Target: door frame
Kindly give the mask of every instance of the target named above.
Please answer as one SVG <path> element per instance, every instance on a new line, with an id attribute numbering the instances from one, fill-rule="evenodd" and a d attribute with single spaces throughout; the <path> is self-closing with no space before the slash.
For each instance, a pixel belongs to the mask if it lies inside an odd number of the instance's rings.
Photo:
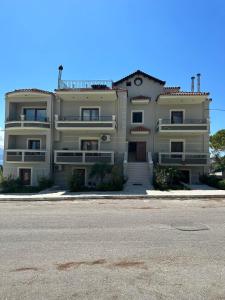
<path id="1" fill-rule="evenodd" d="M 171 143 L 174 142 L 183 142 L 183 153 L 187 152 L 186 151 L 186 146 L 185 139 L 170 139 L 170 147 L 169 152 L 172 153 L 174 152 L 171 152 Z"/>
<path id="2" fill-rule="evenodd" d="M 191 184 L 191 178 L 192 176 L 191 169 L 178 169 L 181 171 L 188 171 L 189 173 L 189 184 Z"/>
<path id="3" fill-rule="evenodd" d="M 74 170 L 81 169 L 83 169 L 85 172 L 85 177 L 84 175 L 85 179 L 85 186 L 87 186 L 87 181 L 88 183 L 87 178 L 87 168 L 82 166 L 81 167 L 77 166 L 74 166 L 72 169 L 72 175 L 74 171 Z"/>
<path id="4" fill-rule="evenodd" d="M 182 111 L 183 113 L 183 123 L 185 120 L 185 109 L 170 109 L 170 123 L 172 119 L 171 120 L 172 114 L 172 112 L 176 112 L 179 111 L 177 112 Z"/>
<path id="5" fill-rule="evenodd" d="M 28 186 L 32 186 L 33 184 L 33 168 L 31 167 L 18 167 L 17 170 L 17 177 L 20 178 L 20 169 L 30 169 L 31 171 L 30 185 L 25 185 Z"/>

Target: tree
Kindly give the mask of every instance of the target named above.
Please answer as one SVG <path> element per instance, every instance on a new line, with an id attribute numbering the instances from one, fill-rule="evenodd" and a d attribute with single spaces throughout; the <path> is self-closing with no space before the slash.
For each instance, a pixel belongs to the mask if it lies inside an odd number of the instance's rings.
<path id="1" fill-rule="evenodd" d="M 223 130 L 220 130 L 213 135 L 210 136 L 210 148 L 212 149 L 213 153 L 213 158 L 216 169 L 220 169 L 222 172 L 224 179 L 225 177 L 225 154 L 224 156 L 225 148 L 225 129 L 221 129 Z"/>

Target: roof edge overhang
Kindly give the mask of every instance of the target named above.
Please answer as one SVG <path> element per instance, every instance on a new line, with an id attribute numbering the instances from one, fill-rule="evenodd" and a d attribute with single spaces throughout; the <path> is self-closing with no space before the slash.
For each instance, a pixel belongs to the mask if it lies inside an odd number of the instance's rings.
<path id="1" fill-rule="evenodd" d="M 160 84 L 163 85 L 165 85 L 166 81 L 163 81 L 144 72 L 140 70 L 138 70 L 134 72 L 125 77 L 121 78 L 120 80 L 116 81 L 113 82 L 113 86 L 117 85 L 118 84 L 122 83 L 122 82 L 127 80 L 134 76 L 141 75 Z"/>

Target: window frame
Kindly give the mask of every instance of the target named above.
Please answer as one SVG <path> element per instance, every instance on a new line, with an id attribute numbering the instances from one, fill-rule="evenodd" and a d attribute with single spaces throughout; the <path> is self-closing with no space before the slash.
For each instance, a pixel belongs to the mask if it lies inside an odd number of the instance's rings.
<path id="1" fill-rule="evenodd" d="M 131 113 L 131 123 L 132 125 L 136 125 L 137 123 L 137 125 L 144 124 L 144 110 L 132 110 Z M 142 122 L 133 122 L 133 114 L 136 113 L 142 113 Z"/>
<path id="2" fill-rule="evenodd" d="M 185 153 L 186 151 L 186 146 L 185 139 L 170 139 L 170 153 L 175 153 L 177 152 L 172 152 L 171 150 L 172 146 L 171 148 L 172 142 L 182 142 L 183 144 L 183 152 L 181 153 Z"/>
<path id="3" fill-rule="evenodd" d="M 27 138 L 27 150 L 41 150 L 42 148 L 42 142 L 41 138 Z M 30 149 L 29 146 L 29 141 L 40 141 L 40 149 Z"/>
<path id="4" fill-rule="evenodd" d="M 96 151 L 96 152 L 100 151 L 100 138 L 98 137 L 79 137 L 79 149 L 82 151 Z M 96 141 L 97 139 L 98 143 L 98 150 L 83 150 L 81 149 L 82 145 L 82 141 L 84 140 L 92 140 Z"/>
<path id="5" fill-rule="evenodd" d="M 170 109 L 170 122 L 171 124 L 175 124 L 177 123 L 172 123 L 172 112 L 181 112 L 179 111 L 183 112 L 183 123 L 179 123 L 182 124 L 183 124 L 185 120 L 185 109 Z M 179 124 L 178 122 L 177 124 Z"/>
<path id="6" fill-rule="evenodd" d="M 47 113 L 47 108 L 45 107 L 36 106 L 28 107 L 25 106 L 21 108 L 22 115 L 24 115 L 25 119 L 26 122 L 26 116 L 25 111 L 26 109 L 35 110 L 35 116 L 34 120 L 30 120 L 30 122 L 36 121 L 41 122 L 46 122 L 48 118 Z M 44 121 L 37 120 L 37 110 L 45 110 L 46 112 L 46 120 Z"/>
<path id="7" fill-rule="evenodd" d="M 96 110 L 97 108 L 99 112 L 98 120 L 92 120 L 95 121 L 99 121 L 101 118 L 101 107 L 99 106 L 81 106 L 80 109 L 80 117 L 83 122 L 82 111 L 84 109 L 88 109 L 86 110 L 91 109 L 89 110 L 94 109 Z M 89 120 L 84 120 L 87 121 Z M 91 119 L 90 121 L 92 121 Z"/>

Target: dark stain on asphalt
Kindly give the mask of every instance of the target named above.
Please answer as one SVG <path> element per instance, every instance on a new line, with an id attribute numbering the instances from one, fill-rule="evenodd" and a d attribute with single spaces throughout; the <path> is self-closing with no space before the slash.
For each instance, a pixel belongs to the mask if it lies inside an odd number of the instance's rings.
<path id="1" fill-rule="evenodd" d="M 34 267 L 23 267 L 19 268 L 16 269 L 10 271 L 12 272 L 16 272 L 29 271 L 38 271 L 38 268 Z"/>
<path id="2" fill-rule="evenodd" d="M 138 268 L 147 269 L 147 268 L 144 262 L 142 261 L 133 261 L 123 260 L 121 261 L 112 263 L 110 266 L 112 267 L 123 268 Z"/>
<path id="3" fill-rule="evenodd" d="M 57 264 L 57 270 L 62 271 L 69 270 L 67 269 L 77 268 L 82 265 L 91 266 L 97 265 L 101 265 L 106 263 L 106 260 L 104 259 L 98 259 L 100 260 L 88 261 L 73 261 L 60 264 Z"/>

